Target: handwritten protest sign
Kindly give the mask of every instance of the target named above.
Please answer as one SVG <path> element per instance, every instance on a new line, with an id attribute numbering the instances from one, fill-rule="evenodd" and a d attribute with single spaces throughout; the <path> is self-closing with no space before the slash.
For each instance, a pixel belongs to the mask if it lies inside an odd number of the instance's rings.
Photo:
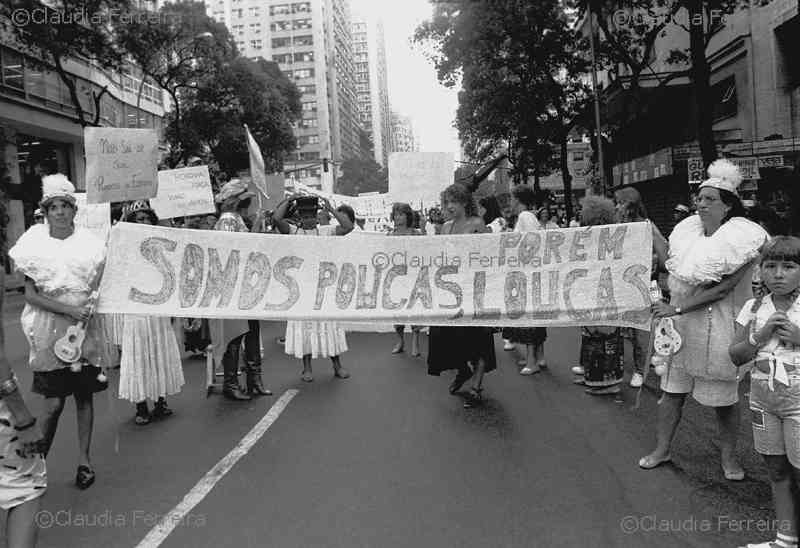
<path id="1" fill-rule="evenodd" d="M 77 210 L 74 221 L 76 227 L 82 227 L 91 231 L 98 237 L 105 241 L 108 237 L 111 229 L 110 204 L 106 203 L 96 204 L 87 204 L 87 193 L 75 193 Z"/>
<path id="2" fill-rule="evenodd" d="M 155 130 L 96 127 L 85 127 L 84 132 L 84 142 L 86 165 L 87 197 L 88 203 L 99 203 L 146 199 L 156 196 L 157 188 L 158 141 Z"/>
<path id="3" fill-rule="evenodd" d="M 546 326 L 551 325 L 618 325 L 648 328 L 650 303 L 649 290 L 652 238 L 649 222 L 521 233 L 361 238 L 270 235 L 189 230 L 121 223 L 112 228 L 107 263 L 100 291 L 99 311 L 166 316 L 287 320 L 305 319 L 426 325 Z"/>
<path id="4" fill-rule="evenodd" d="M 209 213 L 213 213 L 216 211 L 214 203 L 208 166 L 195 166 L 181 169 L 158 171 L 158 195 L 149 202 L 158 216 L 162 219 Z"/>
<path id="5" fill-rule="evenodd" d="M 396 200 L 411 203 L 413 207 L 417 208 L 425 204 L 429 205 L 439 203 L 441 192 L 454 182 L 454 155 L 450 153 L 426 152 L 395 152 L 390 155 L 388 172 L 389 182 L 389 192 Z"/>

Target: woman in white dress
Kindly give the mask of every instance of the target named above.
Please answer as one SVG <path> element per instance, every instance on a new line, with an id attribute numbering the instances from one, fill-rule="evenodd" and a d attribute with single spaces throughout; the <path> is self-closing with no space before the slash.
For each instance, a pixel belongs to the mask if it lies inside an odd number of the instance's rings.
<path id="1" fill-rule="evenodd" d="M 75 481 L 78 488 L 85 489 L 94 484 L 95 476 L 89 456 L 93 427 L 93 393 L 107 389 L 108 383 L 99 366 L 102 362 L 101 344 L 99 340 L 100 327 L 96 317 L 92 316 L 90 297 L 97 284 L 105 259 L 105 243 L 87 230 L 75 227 L 76 200 L 72 183 L 62 173 L 43 177 L 43 196 L 41 204 L 47 223 L 34 225 L 23 234 L 9 253 L 17 270 L 26 276 L 25 293 L 26 305 L 19 320 L 30 346 L 29 363 L 34 375 L 32 391 L 44 396 L 44 415 L 42 421 L 45 456 L 50 449 L 66 399 L 69 395 L 75 398 L 79 444 L 79 463 Z M 72 367 L 58 358 L 53 349 L 55 342 L 66 334 L 67 329 L 80 321 L 86 324 L 86 334 L 82 347 L 81 360 Z"/>
<path id="2" fill-rule="evenodd" d="M 166 396 L 179 393 L 184 383 L 180 352 L 170 318 L 130 314 L 124 316 L 122 327 L 119 397 L 134 402 L 136 406 L 135 421 L 137 425 L 147 425 L 154 419 L 164 418 L 174 414 L 167 405 Z M 139 201 L 127 206 L 123 218 L 124 222 L 155 225 L 159 222 L 155 213 L 145 201 Z M 147 399 L 155 401 L 152 413 L 148 409 Z"/>
<path id="3" fill-rule="evenodd" d="M 303 368 L 301 379 L 305 382 L 312 382 L 313 378 L 311 362 L 312 358 L 328 357 L 332 360 L 335 377 L 345 379 L 351 375 L 341 366 L 340 355 L 348 349 L 345 332 L 336 321 L 301 320 L 287 322 L 285 341 L 285 352 L 303 360 Z M 339 210 L 334 210 L 328 201 L 314 196 L 303 196 L 295 195 L 279 204 L 274 213 L 273 221 L 281 234 L 324 236 L 344 236 L 353 230 L 353 223 L 347 214 Z M 317 209 L 321 206 L 339 222 L 338 226 L 330 225 L 318 225 Z M 300 225 L 292 226 L 286 219 L 289 214 L 290 205 L 300 215 Z"/>

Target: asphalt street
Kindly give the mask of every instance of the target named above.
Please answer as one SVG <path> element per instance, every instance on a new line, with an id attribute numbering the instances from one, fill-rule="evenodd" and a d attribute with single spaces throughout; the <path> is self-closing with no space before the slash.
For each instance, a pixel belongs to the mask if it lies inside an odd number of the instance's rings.
<path id="1" fill-rule="evenodd" d="M 673 450 L 675 464 L 644 472 L 635 464 L 654 444 L 653 428 L 657 393 L 645 390 L 640 408 L 633 409 L 635 394 L 628 386 L 620 398 L 590 396 L 571 382 L 570 366 L 576 363 L 579 347 L 578 329 L 550 329 L 546 349 L 550 369 L 532 377 L 519 377 L 514 360 L 497 337 L 499 369 L 486 377 L 486 406 L 464 410 L 461 399 L 446 392 L 451 376 L 430 377 L 423 358 L 389 354 L 394 341 L 391 334 L 354 333 L 347 336 L 351 349 L 342 359 L 353 376 L 348 380 L 335 379 L 328 360 L 314 361 L 315 382 L 301 383 L 299 361 L 284 355 L 275 340 L 282 332 L 282 324 L 264 323 L 265 382 L 276 394 L 245 403 L 227 401 L 218 395 L 205 396 L 203 360 L 183 360 L 187 383 L 182 393 L 168 400 L 175 416 L 143 427 L 133 424 L 133 406 L 114 397 L 111 391 L 97 395 L 93 457 L 98 482 L 86 492 L 73 487 L 77 450 L 74 405 L 68 402 L 48 463 L 49 486 L 40 515 L 40 547 L 135 547 L 140 542 L 265 415 L 287 389 L 299 391 L 250 449 L 201 497 L 195 498 L 160 545 L 166 547 L 522 547 L 577 546 L 640 547 L 732 546 L 775 537 L 763 468 L 747 442 L 741 449 L 748 480 L 734 485 L 721 477 L 710 414 L 690 405 Z M 25 387 L 32 377 L 25 366 L 27 348 L 18 321 L 22 298 L 9 296 L 4 317 L 11 360 Z"/>

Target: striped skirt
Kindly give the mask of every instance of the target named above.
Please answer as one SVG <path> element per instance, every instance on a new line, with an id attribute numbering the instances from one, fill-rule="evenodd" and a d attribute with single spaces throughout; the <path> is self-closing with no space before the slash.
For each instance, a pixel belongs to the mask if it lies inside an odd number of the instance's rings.
<path id="1" fill-rule="evenodd" d="M 137 315 L 126 315 L 123 330 L 119 391 L 119 397 L 134 402 L 140 402 L 148 398 L 154 400 L 160 397 L 178 393 L 184 383 L 180 352 L 169 318 Z"/>

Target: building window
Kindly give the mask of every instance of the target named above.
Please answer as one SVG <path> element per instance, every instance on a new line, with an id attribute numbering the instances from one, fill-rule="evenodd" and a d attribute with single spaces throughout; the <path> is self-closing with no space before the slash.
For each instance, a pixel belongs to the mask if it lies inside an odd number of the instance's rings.
<path id="1" fill-rule="evenodd" d="M 272 32 L 279 31 L 284 31 L 291 30 L 292 26 L 291 21 L 278 21 L 271 23 L 270 28 Z"/>
<path id="2" fill-rule="evenodd" d="M 276 38 L 272 39 L 272 48 L 278 48 L 289 47 L 291 44 L 291 40 L 288 36 L 283 38 Z"/>
<path id="3" fill-rule="evenodd" d="M 297 86 L 298 90 L 301 94 L 315 94 L 316 92 L 316 86 L 314 85 L 301 85 Z"/>
<path id="4" fill-rule="evenodd" d="M 255 23 L 250 23 L 250 31 L 256 33 L 260 33 L 261 31 L 261 24 L 257 22 Z"/>
<path id="5" fill-rule="evenodd" d="M 236 13 L 237 18 L 243 18 L 244 9 L 236 9 L 234 10 L 232 10 L 235 15 Z"/>
<path id="6" fill-rule="evenodd" d="M 282 64 L 291 64 L 292 62 L 292 54 L 275 54 L 277 55 L 273 55 L 272 60 L 277 63 Z"/>
<path id="7" fill-rule="evenodd" d="M 297 19 L 293 21 L 293 29 L 296 30 L 307 29 L 311 29 L 312 27 L 311 19 Z"/>
<path id="8" fill-rule="evenodd" d="M 302 69 L 294 71 L 294 78 L 297 79 L 301 79 L 314 77 L 314 69 Z"/>
<path id="9" fill-rule="evenodd" d="M 306 102 L 302 103 L 302 110 L 305 111 L 316 111 L 317 109 L 317 104 L 316 100 L 311 102 Z"/>
<path id="10" fill-rule="evenodd" d="M 250 42 L 250 46 L 255 49 L 262 49 L 262 40 L 251 40 Z"/>
<path id="11" fill-rule="evenodd" d="M 318 160 L 320 156 L 320 152 L 300 152 L 298 155 L 298 159 L 302 161 L 314 160 Z"/>
<path id="12" fill-rule="evenodd" d="M 738 112 L 738 102 L 737 98 L 735 77 L 731 76 L 711 86 L 711 92 L 714 109 L 714 121 L 728 117 L 735 116 Z"/>
<path id="13" fill-rule="evenodd" d="M 292 3 L 291 8 L 292 13 L 310 13 L 311 9 L 311 2 L 302 2 L 300 3 Z"/>
<path id="14" fill-rule="evenodd" d="M 283 4 L 281 5 L 274 5 L 270 7 L 270 15 L 290 14 L 291 10 L 289 4 Z"/>
<path id="15" fill-rule="evenodd" d="M 295 36 L 293 40 L 295 46 L 309 46 L 313 45 L 313 36 L 309 35 L 304 35 L 300 36 Z"/>
<path id="16" fill-rule="evenodd" d="M 582 152 L 573 152 L 572 157 L 572 161 L 577 162 L 582 162 L 584 159 L 584 153 Z"/>
<path id="17" fill-rule="evenodd" d="M 242 50 L 245 48 L 245 42 L 243 41 L 236 41 L 236 43 L 237 49 L 241 51 Z"/>
<path id="18" fill-rule="evenodd" d="M 318 120 L 315 118 L 310 118 L 308 119 L 304 119 L 300 120 L 300 127 L 305 128 L 314 128 L 318 127 Z"/>
<path id="19" fill-rule="evenodd" d="M 314 62 L 314 52 L 303 52 L 301 53 L 295 53 L 294 58 L 294 62 Z"/>
<path id="20" fill-rule="evenodd" d="M 249 15 L 252 17 L 259 17 L 260 15 L 260 7 L 250 7 L 249 10 Z M 258 24 L 260 28 L 260 23 L 258 23 Z"/>

